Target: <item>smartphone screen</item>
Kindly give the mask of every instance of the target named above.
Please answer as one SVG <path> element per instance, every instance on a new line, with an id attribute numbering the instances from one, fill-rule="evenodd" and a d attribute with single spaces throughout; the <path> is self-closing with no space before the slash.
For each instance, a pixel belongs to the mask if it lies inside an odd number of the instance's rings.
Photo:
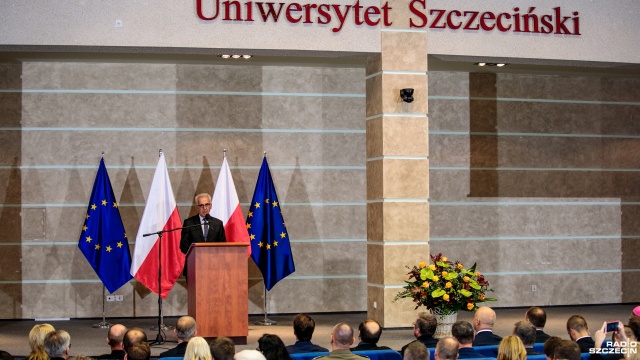
<path id="1" fill-rule="evenodd" d="M 618 325 L 619 321 L 616 321 L 612 322 L 607 322 L 606 327 L 606 332 L 614 332 L 618 331 Z"/>

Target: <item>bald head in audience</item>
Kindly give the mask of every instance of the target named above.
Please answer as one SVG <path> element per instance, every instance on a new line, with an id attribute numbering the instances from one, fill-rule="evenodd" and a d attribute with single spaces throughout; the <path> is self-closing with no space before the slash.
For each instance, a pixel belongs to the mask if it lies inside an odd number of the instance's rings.
<path id="1" fill-rule="evenodd" d="M 458 348 L 459 344 L 454 338 L 450 337 L 446 337 L 439 340 L 436 347 L 434 357 L 437 360 L 456 360 L 458 357 Z"/>
<path id="2" fill-rule="evenodd" d="M 346 323 L 339 323 L 333 328 L 331 336 L 331 342 L 332 350 L 343 349 L 349 349 L 352 344 L 353 344 L 354 340 L 353 334 L 354 334 L 352 327 Z"/>

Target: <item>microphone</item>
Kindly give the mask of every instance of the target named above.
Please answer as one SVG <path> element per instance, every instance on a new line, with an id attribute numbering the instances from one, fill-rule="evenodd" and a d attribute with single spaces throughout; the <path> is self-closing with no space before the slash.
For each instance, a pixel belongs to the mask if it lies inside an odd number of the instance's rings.
<path id="1" fill-rule="evenodd" d="M 204 218 L 204 222 L 202 223 L 209 225 L 209 221 L 213 218 L 208 214 L 206 214 Z"/>

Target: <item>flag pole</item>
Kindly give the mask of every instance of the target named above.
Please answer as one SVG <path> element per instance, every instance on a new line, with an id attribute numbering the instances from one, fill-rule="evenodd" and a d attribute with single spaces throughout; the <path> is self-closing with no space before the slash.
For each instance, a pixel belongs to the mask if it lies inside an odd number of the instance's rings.
<path id="1" fill-rule="evenodd" d="M 105 329 L 110 327 L 112 324 L 106 322 L 105 313 L 105 295 L 106 297 L 105 290 L 105 286 L 103 283 L 102 307 L 102 322 L 93 325 L 92 327 L 95 328 Z"/>
<path id="2" fill-rule="evenodd" d="M 264 300 L 263 305 L 264 319 L 262 320 L 257 321 L 253 324 L 257 325 L 268 326 L 277 325 L 277 322 L 273 320 L 268 319 L 267 304 L 267 290 L 265 285 L 264 294 Z"/>

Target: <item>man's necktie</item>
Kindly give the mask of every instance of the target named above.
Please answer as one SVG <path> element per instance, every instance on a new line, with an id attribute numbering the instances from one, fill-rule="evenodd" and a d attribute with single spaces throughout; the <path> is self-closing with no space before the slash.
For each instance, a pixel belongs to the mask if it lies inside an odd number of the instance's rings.
<path id="1" fill-rule="evenodd" d="M 206 241 L 208 233 L 209 227 L 210 226 L 206 223 L 206 219 L 203 219 L 203 235 Z"/>

